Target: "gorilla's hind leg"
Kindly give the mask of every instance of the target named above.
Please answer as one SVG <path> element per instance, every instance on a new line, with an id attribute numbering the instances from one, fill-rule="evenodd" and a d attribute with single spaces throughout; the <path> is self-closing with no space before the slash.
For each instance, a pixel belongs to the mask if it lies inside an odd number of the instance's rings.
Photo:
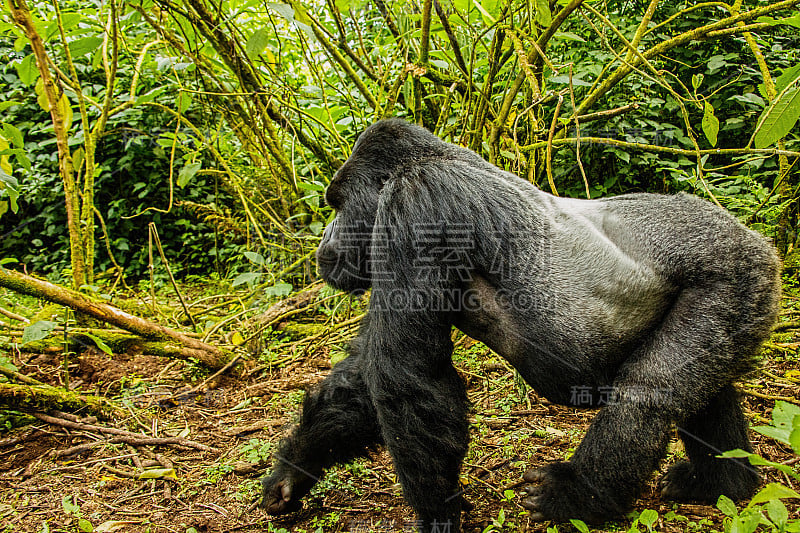
<path id="1" fill-rule="evenodd" d="M 337 364 L 316 390 L 309 393 L 304 402 L 301 421 L 288 437 L 282 440 L 274 457 L 273 472 L 262 480 L 263 492 L 261 507 L 271 514 L 282 514 L 299 510 L 301 506 L 300 500 L 313 486 L 322 474 L 323 470 L 335 464 L 348 462 L 356 457 L 366 455 L 369 450 L 382 442 L 377 416 L 363 379 L 363 360 L 357 348 L 352 348 L 350 356 Z"/>
<path id="2" fill-rule="evenodd" d="M 745 499 L 753 494 L 761 482 L 761 477 L 755 468 L 741 459 L 715 457 L 723 452 L 734 449 L 752 451 L 747 432 L 747 423 L 743 415 L 737 391 L 732 385 L 726 385 L 708 405 L 679 425 L 678 429 L 690 461 L 681 461 L 673 465 L 661 480 L 661 494 L 663 498 L 672 500 L 714 502 L 723 494 L 735 500 Z"/>

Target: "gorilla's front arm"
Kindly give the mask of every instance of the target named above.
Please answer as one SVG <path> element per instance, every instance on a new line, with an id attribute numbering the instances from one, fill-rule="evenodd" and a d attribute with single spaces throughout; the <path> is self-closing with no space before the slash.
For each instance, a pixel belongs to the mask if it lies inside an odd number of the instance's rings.
<path id="1" fill-rule="evenodd" d="M 528 472 L 524 504 L 536 519 L 600 521 L 623 514 L 662 458 L 672 422 L 677 422 L 690 460 L 673 466 L 662 482 L 664 498 L 714 500 L 721 494 L 743 499 L 760 483 L 758 474 L 740 461 L 716 459 L 718 452 L 735 448 L 750 449 L 744 420 L 732 382 L 753 367 L 755 355 L 775 319 L 779 294 L 778 261 L 770 245 L 720 209 L 691 196 L 630 195 L 599 201 L 560 199 L 543 193 L 524 180 L 489 165 L 472 152 L 443 142 L 419 127 L 389 119 L 366 129 L 327 190 L 327 200 L 337 211 L 336 221 L 327 228 L 317 255 L 321 275 L 334 287 L 358 293 L 372 286 L 368 316 L 349 359 L 339 364 L 306 403 L 301 423 L 282 444 L 273 475 L 264 480 L 264 506 L 272 513 L 290 512 L 327 465 L 348 460 L 383 442 L 389 448 L 406 498 L 420 518 L 419 529 L 430 532 L 447 522 L 455 532 L 460 522 L 459 468 L 468 445 L 467 402 L 463 384 L 451 362 L 450 330 L 453 324 L 504 356 L 539 393 L 558 403 L 603 407 L 572 458 Z"/>

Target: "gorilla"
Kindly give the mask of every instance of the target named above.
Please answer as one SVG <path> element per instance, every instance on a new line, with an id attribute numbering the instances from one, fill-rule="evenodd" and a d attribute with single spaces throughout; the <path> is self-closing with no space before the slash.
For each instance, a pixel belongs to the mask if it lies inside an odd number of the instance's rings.
<path id="1" fill-rule="evenodd" d="M 601 407 L 572 458 L 525 472 L 522 504 L 535 520 L 602 522 L 626 513 L 664 456 L 674 422 L 689 459 L 672 465 L 659 483 L 663 499 L 713 501 L 722 494 L 738 500 L 752 495 L 762 479 L 745 461 L 716 457 L 725 449 L 752 450 L 734 381 L 755 367 L 758 350 L 776 321 L 780 292 L 780 263 L 772 246 L 720 208 L 690 195 L 631 194 L 594 201 L 555 197 L 481 159 L 475 152 L 443 141 L 422 128 L 394 118 L 375 123 L 360 135 L 347 162 L 336 172 L 325 194 L 337 217 L 325 228 L 316 256 L 320 274 L 332 287 L 357 294 L 371 288 L 368 313 L 348 355 L 305 400 L 299 423 L 279 445 L 272 473 L 263 479 L 262 508 L 275 515 L 294 511 L 327 467 L 367 455 L 380 444 L 388 448 L 406 499 L 417 515 L 419 531 L 459 531 L 462 502 L 458 473 L 468 446 L 468 403 L 465 386 L 452 363 L 452 326 L 482 342 L 508 361 L 534 390 L 551 402 L 577 407 Z"/>

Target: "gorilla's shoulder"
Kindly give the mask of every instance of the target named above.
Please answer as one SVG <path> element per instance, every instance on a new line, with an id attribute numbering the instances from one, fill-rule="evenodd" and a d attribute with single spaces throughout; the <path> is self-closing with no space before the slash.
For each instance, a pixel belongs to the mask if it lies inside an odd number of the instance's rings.
<path id="1" fill-rule="evenodd" d="M 681 192 L 674 194 L 648 193 L 643 192 L 641 193 L 632 193 L 611 197 L 601 199 L 602 202 L 613 204 L 623 204 L 628 203 L 646 205 L 656 205 L 671 206 L 680 208 L 706 210 L 725 212 L 724 210 L 719 208 L 709 201 L 705 199 L 689 193 Z"/>

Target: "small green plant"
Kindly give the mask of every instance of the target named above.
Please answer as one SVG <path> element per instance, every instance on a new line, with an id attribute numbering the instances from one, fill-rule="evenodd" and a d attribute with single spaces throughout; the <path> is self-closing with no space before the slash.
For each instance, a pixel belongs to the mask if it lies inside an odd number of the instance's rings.
<path id="1" fill-rule="evenodd" d="M 312 521 L 312 527 L 326 531 L 333 530 L 339 522 L 341 518 L 341 513 L 336 511 L 325 514 L 325 515 L 321 517 L 314 517 Z"/>
<path id="2" fill-rule="evenodd" d="M 94 528 L 90 521 L 84 518 L 83 517 L 80 507 L 76 502 L 76 497 L 72 496 L 64 496 L 62 500 L 62 508 L 67 515 L 73 517 L 76 521 L 76 531 L 89 533 L 93 531 Z"/>
<path id="3" fill-rule="evenodd" d="M 644 533 L 640 526 L 646 527 L 646 533 L 653 533 L 653 527 L 658 520 L 658 514 L 656 510 L 646 509 L 633 519 L 633 521 L 630 526 L 626 531 L 626 533 Z M 570 522 L 580 533 L 590 533 L 589 526 L 582 521 L 581 520 L 571 519 Z M 555 527 L 547 529 L 547 533 L 558 533 L 558 529 Z"/>
<path id="4" fill-rule="evenodd" d="M 800 519 L 789 519 L 787 507 L 782 500 L 789 498 L 800 498 L 800 494 L 788 487 L 777 483 L 770 483 L 752 498 L 752 500 L 739 512 L 734 502 L 724 495 L 720 496 L 716 506 L 726 515 L 724 522 L 724 533 L 754 533 L 762 524 L 766 529 L 761 531 L 795 533 L 800 532 Z"/>
<path id="5" fill-rule="evenodd" d="M 800 532 L 800 519 L 789 519 L 789 514 L 783 499 L 800 499 L 800 494 L 788 486 L 777 483 L 769 483 L 766 487 L 759 491 L 740 512 L 736 506 L 727 496 L 720 496 L 716 506 L 726 515 L 724 522 L 724 533 L 752 533 L 762 526 L 762 531 L 779 532 Z M 795 454 L 800 454 L 800 406 L 786 402 L 778 401 L 772 413 L 772 424 L 753 427 L 754 430 L 790 446 Z M 740 450 L 724 452 L 721 457 L 746 458 L 752 466 L 769 466 L 799 481 L 800 476 L 791 466 L 767 460 L 756 454 Z"/>
<path id="6" fill-rule="evenodd" d="M 634 519 L 627 533 L 641 533 L 640 524 L 646 527 L 648 533 L 653 533 L 653 526 L 658 520 L 658 514 L 656 510 L 647 509 L 642 511 L 638 517 Z"/>
<path id="7" fill-rule="evenodd" d="M 571 519 L 570 522 L 580 533 L 589 533 L 589 528 L 583 521 L 574 519 Z M 557 529 L 556 529 L 554 533 L 557 533 Z M 549 529 L 548 528 L 548 533 L 550 533 Z"/>
<path id="8" fill-rule="evenodd" d="M 681 530 L 687 533 L 704 532 L 712 529 L 713 523 L 709 518 L 703 518 L 697 521 L 691 520 L 685 516 L 677 513 L 674 511 L 669 511 L 663 517 L 665 522 L 672 522 L 681 523 Z"/>
<path id="9" fill-rule="evenodd" d="M 205 473 L 206 477 L 202 481 L 209 484 L 215 484 L 226 475 L 233 471 L 234 469 L 233 465 L 216 463 L 205 468 Z"/>
<path id="10" fill-rule="evenodd" d="M 490 533 L 503 530 L 505 526 L 506 518 L 504 509 L 500 509 L 497 518 L 492 519 L 492 523 L 487 527 L 483 531 L 483 533 Z"/>
<path id="11" fill-rule="evenodd" d="M 243 460 L 250 463 L 263 463 L 268 462 L 271 456 L 272 447 L 272 443 L 258 438 L 252 438 L 240 448 L 240 453 Z"/>

